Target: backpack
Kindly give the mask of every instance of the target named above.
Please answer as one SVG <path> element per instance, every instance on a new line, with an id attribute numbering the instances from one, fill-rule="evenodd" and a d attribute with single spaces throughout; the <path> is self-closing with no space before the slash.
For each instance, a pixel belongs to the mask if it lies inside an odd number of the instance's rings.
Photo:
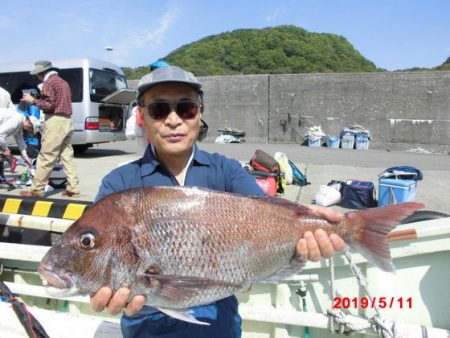
<path id="1" fill-rule="evenodd" d="M 292 184 L 298 185 L 301 187 L 310 184 L 310 182 L 308 182 L 306 175 L 304 175 L 296 165 L 290 160 L 288 160 L 288 162 L 292 170 L 293 177 Z"/>
<path id="2" fill-rule="evenodd" d="M 278 162 L 275 158 L 261 150 L 257 149 L 254 154 L 250 160 L 249 163 L 251 170 L 250 174 L 256 176 L 257 182 L 266 193 L 270 195 L 276 195 L 276 193 L 283 194 L 285 189 L 285 182 L 283 173 L 280 171 L 280 167 Z"/>

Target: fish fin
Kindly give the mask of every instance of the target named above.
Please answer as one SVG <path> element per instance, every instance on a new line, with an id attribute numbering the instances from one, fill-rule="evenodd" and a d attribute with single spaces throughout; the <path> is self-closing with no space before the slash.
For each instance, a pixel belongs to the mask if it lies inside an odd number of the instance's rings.
<path id="1" fill-rule="evenodd" d="M 280 282 L 284 280 L 289 277 L 299 273 L 303 268 L 305 265 L 307 261 L 307 259 L 303 257 L 299 256 L 295 256 L 288 265 L 287 265 L 280 270 L 273 274 L 268 276 L 261 281 L 258 281 L 258 283 L 271 283 Z"/>
<path id="2" fill-rule="evenodd" d="M 399 224 L 404 219 L 419 209 L 424 207 L 423 203 L 407 202 L 383 207 L 366 209 L 359 211 L 346 213 L 346 219 L 342 222 L 354 222 L 360 231 L 354 232 L 350 240 L 345 239 L 348 245 L 363 255 L 369 261 L 384 271 L 394 272 L 395 270 L 390 253 L 389 246 L 387 239 L 387 234 Z"/>
<path id="3" fill-rule="evenodd" d="M 289 209 L 295 212 L 297 216 L 312 215 L 313 215 L 310 209 L 306 206 L 280 197 L 264 195 L 265 196 L 251 196 L 251 199 L 252 198 L 265 201 L 269 203 L 276 204 Z"/>
<path id="4" fill-rule="evenodd" d="M 210 325 L 210 323 L 197 320 L 193 315 L 193 311 L 188 309 L 174 309 L 158 308 L 158 310 L 165 314 L 169 316 L 185 322 L 202 325 Z"/>
<path id="5" fill-rule="evenodd" d="M 80 295 L 81 293 L 79 289 L 74 287 L 68 289 L 64 289 L 58 288 L 51 286 L 46 286 L 45 290 L 47 294 L 53 297 L 71 297 L 76 295 Z"/>
<path id="6" fill-rule="evenodd" d="M 152 289 L 153 288 L 158 296 L 170 300 L 184 300 L 192 297 L 203 291 L 205 288 L 213 286 L 238 288 L 241 286 L 237 284 L 225 281 L 220 281 L 201 277 L 191 276 L 165 275 L 157 275 L 148 273 L 144 273 L 144 278 Z"/>

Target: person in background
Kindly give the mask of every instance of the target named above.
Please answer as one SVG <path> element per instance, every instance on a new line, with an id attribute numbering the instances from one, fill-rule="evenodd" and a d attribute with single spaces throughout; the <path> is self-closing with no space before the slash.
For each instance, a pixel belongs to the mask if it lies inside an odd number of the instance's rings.
<path id="1" fill-rule="evenodd" d="M 26 147 L 23 136 L 23 130 L 35 130 L 39 129 L 40 125 L 39 121 L 34 117 L 27 117 L 17 112 L 14 107 L 10 108 L 0 108 L 0 146 L 2 159 L 0 165 L 0 169 L 3 173 L 3 162 L 12 156 L 11 151 L 8 146 L 7 137 L 13 136 L 20 151 L 22 157 L 26 164 L 31 165 L 31 161 L 27 154 Z M 13 165 L 11 165 L 11 172 L 14 172 Z M 13 160 L 11 164 L 15 161 Z"/>
<path id="2" fill-rule="evenodd" d="M 204 109 L 202 86 L 193 74 L 178 67 L 170 66 L 157 69 L 142 78 L 139 83 L 137 98 L 138 107 L 137 112 L 144 122 L 144 127 L 152 143 L 147 146 L 142 158 L 115 169 L 103 178 L 96 199 L 96 201 L 110 194 L 132 188 L 151 186 L 195 186 L 244 195 L 263 195 L 263 192 L 252 176 L 248 175 L 239 162 L 216 153 L 212 154 L 200 150 L 196 143 L 200 134 L 201 120 Z M 120 323 L 124 338 L 138 337 L 193 338 L 241 338 L 241 319 L 238 313 L 238 304 L 235 296 L 231 296 L 213 303 L 192 308 L 192 314 L 196 319 L 211 325 L 199 325 L 173 318 L 152 307 L 144 306 L 145 300 L 144 296 L 138 295 L 129 300 L 130 290 L 125 287 L 119 289 L 113 294 L 110 288 L 104 287 L 91 297 L 91 305 L 98 312 L 106 307 L 111 314 L 117 314 L 125 309 Z M 323 230 L 318 230 L 313 234 L 307 232 L 297 245 L 297 254 L 300 260 L 319 260 L 321 256 L 330 257 L 338 250 L 343 249 L 345 245 L 341 238 L 334 234 L 327 236 Z M 335 222 L 339 221 L 345 216 L 328 208 L 311 206 L 313 212 Z"/>
<path id="3" fill-rule="evenodd" d="M 137 144 L 144 150 L 147 144 L 151 143 L 151 139 L 146 135 L 144 127 L 144 123 L 140 115 L 141 114 L 137 114 L 137 105 L 135 101 L 131 106 L 130 114 L 126 123 L 125 133 L 128 140 L 136 140 Z M 160 59 L 148 65 L 150 66 L 150 72 L 162 67 L 167 67 L 171 65 L 163 60 Z"/>
<path id="4" fill-rule="evenodd" d="M 34 130 L 24 130 L 24 140 L 26 145 L 27 151 L 28 156 L 32 159 L 36 159 L 40 150 L 41 146 L 41 139 L 42 137 L 40 129 L 36 131 Z M 40 121 L 40 112 L 37 106 L 31 104 L 25 101 L 21 101 L 17 107 L 17 111 L 25 116 L 33 116 Z"/>
<path id="5" fill-rule="evenodd" d="M 22 157 L 27 164 L 31 166 L 31 161 L 27 155 L 26 148 L 23 138 L 23 131 L 38 129 L 40 125 L 38 119 L 27 119 L 17 113 L 11 98 L 10 93 L 0 86 L 0 146 L 1 150 L 0 159 L 0 179 L 5 181 L 4 170 L 4 161 L 9 162 L 11 173 L 14 173 L 17 163 L 16 158 L 12 156 L 10 149 L 8 147 L 7 138 L 13 136 L 21 153 Z"/>
<path id="6" fill-rule="evenodd" d="M 74 129 L 71 117 L 72 113 L 71 96 L 70 88 L 67 82 L 60 77 L 52 65 L 50 61 L 43 60 L 35 62 L 35 67 L 29 74 L 36 75 L 43 83 L 40 98 L 34 97 L 28 93 L 24 93 L 22 100 L 34 104 L 44 112 L 45 116 L 44 130 L 41 149 L 38 156 L 35 175 L 33 179 L 30 191 L 22 191 L 21 195 L 27 197 L 45 197 L 44 189 L 50 175 L 59 156 L 65 173 L 67 177 L 68 184 L 66 189 L 61 195 L 71 197 L 80 197 L 80 191 L 79 182 L 74 161 L 74 152 L 70 142 Z"/>
<path id="7" fill-rule="evenodd" d="M 11 97 L 10 93 L 6 90 L 4 88 L 0 87 L 0 108 L 14 108 L 14 105 L 11 99 Z"/>

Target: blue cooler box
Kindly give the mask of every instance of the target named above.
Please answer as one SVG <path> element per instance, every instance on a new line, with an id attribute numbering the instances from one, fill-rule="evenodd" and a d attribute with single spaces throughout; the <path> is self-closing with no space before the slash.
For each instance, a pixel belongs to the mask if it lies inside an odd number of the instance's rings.
<path id="1" fill-rule="evenodd" d="M 379 180 L 379 191 L 378 206 L 382 206 L 400 203 L 405 202 L 410 202 L 415 201 L 416 193 L 416 186 L 417 182 L 415 180 L 411 180 L 391 179 L 386 178 Z"/>

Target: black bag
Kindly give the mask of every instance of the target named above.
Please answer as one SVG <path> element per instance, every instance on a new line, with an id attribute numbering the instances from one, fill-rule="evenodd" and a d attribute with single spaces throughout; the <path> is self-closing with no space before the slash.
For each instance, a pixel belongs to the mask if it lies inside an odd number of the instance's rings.
<path id="1" fill-rule="evenodd" d="M 367 181 L 349 180 L 342 184 L 341 194 L 342 198 L 341 206 L 345 208 L 354 209 L 363 209 L 377 206 L 377 202 L 375 196 L 375 188 L 373 183 Z"/>

